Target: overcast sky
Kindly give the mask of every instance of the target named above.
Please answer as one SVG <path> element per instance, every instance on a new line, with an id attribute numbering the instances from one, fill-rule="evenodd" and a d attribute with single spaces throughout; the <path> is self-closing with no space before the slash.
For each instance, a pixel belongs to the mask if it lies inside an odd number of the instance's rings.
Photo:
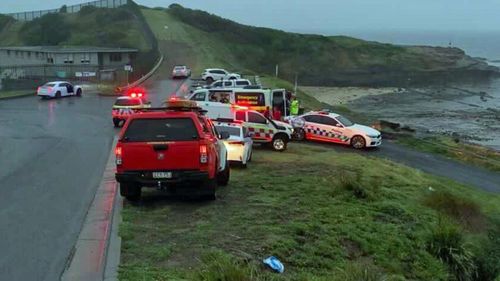
<path id="1" fill-rule="evenodd" d="M 311 32 L 330 34 L 364 30 L 430 30 L 457 31 L 500 30 L 500 0 L 494 0 L 180 0 L 176 1 L 164 0 L 138 0 L 139 3 L 148 6 L 160 6 L 165 7 L 172 3 L 178 3 L 187 7 L 201 9 L 247 24 L 277 28 L 290 31 Z M 53 8 L 57 8 L 65 4 L 72 4 L 86 2 L 81 0 L 1 0 L 0 11 L 2 13 Z"/>

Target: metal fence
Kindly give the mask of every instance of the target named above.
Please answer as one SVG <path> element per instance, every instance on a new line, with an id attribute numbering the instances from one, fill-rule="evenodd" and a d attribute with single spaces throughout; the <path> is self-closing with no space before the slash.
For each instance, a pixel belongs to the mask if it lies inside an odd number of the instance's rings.
<path id="1" fill-rule="evenodd" d="M 116 8 L 127 4 L 129 0 L 97 0 L 99 1 L 94 1 L 75 5 L 67 6 L 65 12 L 68 13 L 76 13 L 80 11 L 83 7 L 88 6 L 92 6 L 100 8 Z M 26 12 L 12 13 L 6 14 L 12 17 L 17 20 L 22 21 L 30 21 L 37 18 L 41 17 L 47 14 L 61 12 L 61 8 L 56 9 L 44 10 Z"/>
<path id="2" fill-rule="evenodd" d="M 127 83 L 127 73 L 123 68 L 109 67 L 104 67 L 85 65 L 40 65 L 35 66 L 12 66 L 0 68 L 0 90 L 18 90 L 31 89 L 35 86 L 38 86 L 46 82 L 60 80 L 79 82 L 85 81 L 95 83 L 108 83 L 116 85 L 122 85 Z"/>

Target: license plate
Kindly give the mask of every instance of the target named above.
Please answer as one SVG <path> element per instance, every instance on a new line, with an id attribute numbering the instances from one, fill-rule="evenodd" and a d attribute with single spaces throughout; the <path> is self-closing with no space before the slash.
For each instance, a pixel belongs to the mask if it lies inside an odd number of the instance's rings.
<path id="1" fill-rule="evenodd" d="M 153 178 L 158 179 L 168 179 L 172 178 L 172 172 L 153 172 L 152 174 Z"/>

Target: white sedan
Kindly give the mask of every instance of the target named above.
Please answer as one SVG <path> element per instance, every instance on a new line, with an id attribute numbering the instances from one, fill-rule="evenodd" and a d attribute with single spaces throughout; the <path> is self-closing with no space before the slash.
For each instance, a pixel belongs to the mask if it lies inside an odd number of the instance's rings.
<path id="1" fill-rule="evenodd" d="M 344 116 L 326 111 L 313 111 L 292 119 L 291 122 L 295 131 L 295 137 L 299 140 L 312 140 L 339 143 L 349 145 L 357 149 L 368 147 L 376 147 L 382 145 L 382 140 L 381 133 L 377 130 L 370 127 L 354 123 L 345 117 Z"/>
<path id="2" fill-rule="evenodd" d="M 183 65 L 176 65 L 172 71 L 172 77 L 173 79 L 180 78 L 187 78 L 191 76 L 191 71 L 187 66 Z"/>
<path id="3" fill-rule="evenodd" d="M 38 87 L 37 92 L 37 96 L 44 98 L 59 98 L 67 96 L 76 96 L 80 97 L 82 95 L 83 91 L 81 86 L 75 86 L 68 82 L 62 81 L 56 81 L 54 82 L 49 82 L 42 86 Z"/>
<path id="4" fill-rule="evenodd" d="M 214 124 L 218 132 L 219 133 L 223 132 L 227 132 L 230 137 L 224 140 L 224 144 L 227 150 L 228 154 L 228 161 L 235 163 L 239 163 L 243 168 L 247 168 L 247 163 L 251 161 L 252 153 L 252 149 L 253 141 L 250 134 L 245 127 L 243 127 L 241 123 L 223 122 L 219 122 L 215 121 Z"/>
<path id="5" fill-rule="evenodd" d="M 240 79 L 242 75 L 235 73 L 231 73 L 223 69 L 205 69 L 201 76 L 202 80 L 206 81 L 208 84 L 212 84 L 214 81 L 221 80 L 227 80 Z"/>

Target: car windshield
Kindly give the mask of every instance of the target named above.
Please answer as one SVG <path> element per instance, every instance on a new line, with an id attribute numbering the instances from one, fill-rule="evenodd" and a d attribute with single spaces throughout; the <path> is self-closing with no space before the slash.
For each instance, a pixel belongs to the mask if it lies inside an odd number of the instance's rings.
<path id="1" fill-rule="evenodd" d="M 335 118 L 340 122 L 340 123 L 346 127 L 349 127 L 354 125 L 354 123 L 347 118 L 343 116 L 340 115 Z"/>
<path id="2" fill-rule="evenodd" d="M 234 136 L 241 136 L 241 128 L 237 127 L 221 126 L 216 126 L 218 133 L 225 132 L 229 133 L 229 135 Z"/>
<path id="3" fill-rule="evenodd" d="M 177 66 L 173 69 L 178 70 L 183 70 L 187 67 L 183 66 Z"/>
<path id="4" fill-rule="evenodd" d="M 134 106 L 141 105 L 141 100 L 136 98 L 132 98 L 134 99 L 117 99 L 115 103 L 116 106 Z"/>
<path id="5" fill-rule="evenodd" d="M 198 138 L 198 132 L 192 118 L 163 118 L 161 119 L 137 119 L 132 121 L 125 132 L 123 139 L 126 141 L 134 142 L 157 141 L 184 141 L 193 140 Z"/>

